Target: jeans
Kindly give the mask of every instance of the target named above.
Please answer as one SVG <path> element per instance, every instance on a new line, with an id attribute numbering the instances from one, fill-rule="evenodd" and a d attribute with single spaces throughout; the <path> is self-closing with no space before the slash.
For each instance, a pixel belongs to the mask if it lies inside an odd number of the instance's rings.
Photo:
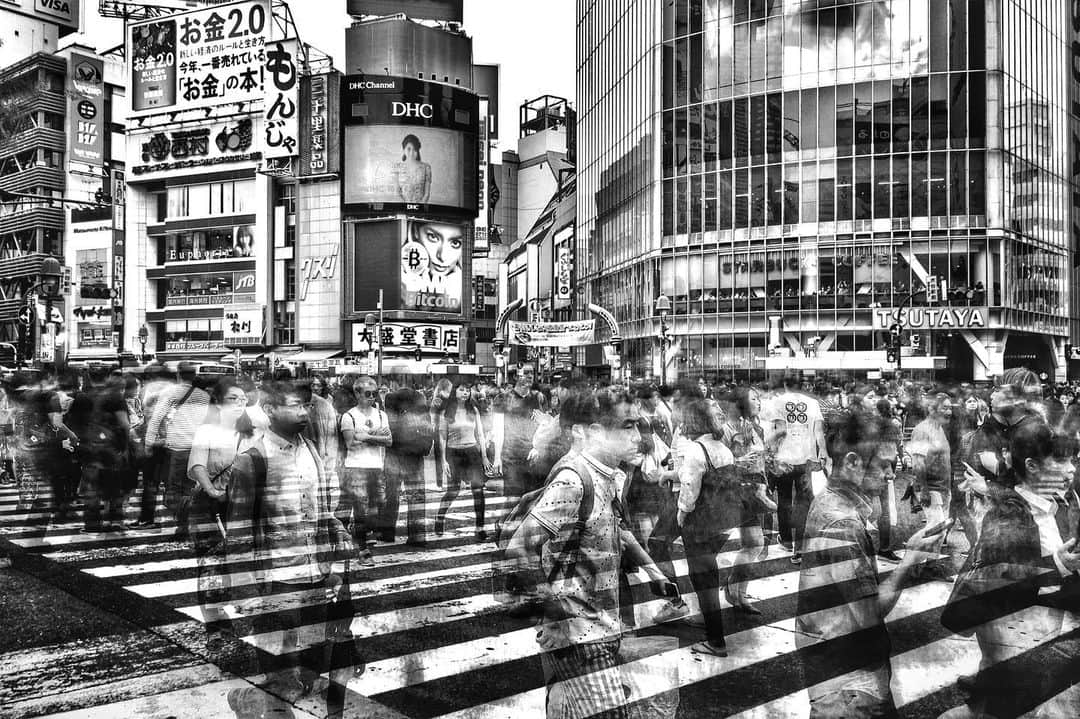
<path id="1" fill-rule="evenodd" d="M 725 638 L 721 613 L 720 588 L 721 581 L 717 558 L 726 540 L 726 536 L 720 536 L 700 543 L 684 539 L 684 544 L 691 584 L 697 595 L 699 604 L 705 623 L 707 641 L 716 645 L 725 645 Z"/>
<path id="2" fill-rule="evenodd" d="M 366 547 L 369 532 L 378 531 L 379 515 L 385 505 L 386 497 L 385 473 L 383 469 L 345 468 L 342 473 L 341 492 L 337 515 L 348 527 L 359 549 L 363 551 Z M 351 526 L 347 520 L 351 513 Z"/>
<path id="3" fill-rule="evenodd" d="M 813 495 L 811 479 L 805 464 L 793 467 L 788 473 L 777 475 L 769 474 L 769 484 L 776 489 L 778 497 L 778 506 L 777 513 L 779 524 L 779 534 L 781 541 L 792 544 L 796 552 L 801 551 L 806 521 Z"/>
<path id="4" fill-rule="evenodd" d="M 474 506 L 476 527 L 478 531 L 484 528 L 485 504 L 484 488 L 486 479 L 483 470 L 483 463 L 479 449 L 475 446 L 461 449 L 449 448 L 446 451 L 451 470 L 451 476 L 447 478 L 447 489 L 441 501 L 436 520 L 436 532 L 441 532 L 449 507 L 459 494 L 461 485 L 468 481 L 472 493 Z"/>
<path id="5" fill-rule="evenodd" d="M 165 505 L 173 514 L 177 524 L 177 533 L 181 535 L 187 535 L 188 517 L 193 489 L 193 482 L 187 477 L 187 467 L 191 448 L 183 450 L 168 450 L 167 477 L 165 489 Z"/>
<path id="6" fill-rule="evenodd" d="M 154 447 L 143 463 L 143 489 L 141 497 L 139 522 L 150 523 L 155 521 L 158 491 L 163 478 L 167 475 L 168 469 L 167 451 L 162 447 Z"/>

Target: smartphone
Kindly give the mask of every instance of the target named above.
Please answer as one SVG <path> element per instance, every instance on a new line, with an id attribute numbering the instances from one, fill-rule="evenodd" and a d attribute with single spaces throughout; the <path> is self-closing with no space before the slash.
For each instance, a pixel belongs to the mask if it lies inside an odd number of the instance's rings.
<path id="1" fill-rule="evenodd" d="M 925 531 L 924 536 L 928 537 L 941 534 L 951 527 L 955 523 L 955 519 L 949 519 L 931 527 Z"/>
<path id="2" fill-rule="evenodd" d="M 662 588 L 660 582 L 650 581 L 650 588 L 655 596 L 662 596 L 668 598 L 680 598 L 680 593 L 676 584 L 672 582 L 663 583 Z"/>
<path id="3" fill-rule="evenodd" d="M 968 470 L 972 472 L 977 474 L 981 474 L 981 473 L 966 462 L 962 461 L 961 464 Z"/>

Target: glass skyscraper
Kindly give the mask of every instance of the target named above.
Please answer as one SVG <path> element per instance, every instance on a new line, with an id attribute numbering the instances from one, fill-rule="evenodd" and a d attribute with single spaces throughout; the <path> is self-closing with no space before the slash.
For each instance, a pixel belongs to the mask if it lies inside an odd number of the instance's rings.
<path id="1" fill-rule="evenodd" d="M 670 298 L 673 350 L 667 376 L 753 373 L 783 367 L 859 373 L 884 366 L 888 327 L 899 317 L 913 345 L 904 368 L 980 380 L 1021 364 L 1062 378 L 1068 339 L 1072 263 L 1070 141 L 1070 5 L 1059 0 L 578 0 L 579 155 L 578 214 L 578 278 L 590 300 L 613 310 L 620 324 L 633 374 L 659 374 L 657 296 Z M 926 288 L 938 284 L 940 302 L 929 303 Z"/>

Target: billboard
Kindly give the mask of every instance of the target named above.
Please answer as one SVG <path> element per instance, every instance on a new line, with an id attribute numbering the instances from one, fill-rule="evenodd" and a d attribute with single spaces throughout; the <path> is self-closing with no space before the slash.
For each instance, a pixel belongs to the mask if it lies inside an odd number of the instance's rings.
<path id="1" fill-rule="evenodd" d="M 460 224 L 414 219 L 405 222 L 400 255 L 401 305 L 402 310 L 460 314 L 462 310 L 462 299 L 464 287 L 463 257 L 466 227 Z"/>
<path id="2" fill-rule="evenodd" d="M 256 127 L 250 117 L 234 121 L 213 123 L 204 126 L 142 134 L 128 133 L 128 161 L 133 163 L 131 174 L 141 179 L 149 179 L 153 176 L 186 169 L 260 160 L 262 153 L 254 150 Z"/>
<path id="3" fill-rule="evenodd" d="M 80 29 L 80 0 L 5 0 L 1 7 L 25 15 L 59 25 L 61 29 L 60 35 L 64 36 L 67 31 Z"/>
<path id="4" fill-rule="evenodd" d="M 301 77 L 301 105 L 308 108 L 307 116 L 300 128 L 300 153 L 299 176 L 315 176 L 340 172 L 340 74 L 328 73 Z"/>
<path id="5" fill-rule="evenodd" d="M 100 58 L 72 51 L 69 61 L 68 82 L 69 113 L 71 120 L 69 124 L 71 160 L 100 168 L 104 162 L 105 100 L 104 63 Z"/>
<path id="6" fill-rule="evenodd" d="M 586 320 L 560 323 L 529 323 L 513 321 L 509 322 L 509 344 L 531 347 L 549 347 L 572 348 L 594 343 L 595 320 Z"/>
<path id="7" fill-rule="evenodd" d="M 351 260 L 352 308 L 354 315 L 377 311 L 380 289 L 383 293 L 384 308 L 390 310 L 398 309 L 401 285 L 399 279 L 399 252 L 402 242 L 402 222 L 397 219 L 369 222 L 346 222 L 345 226 L 347 246 L 353 249 Z"/>
<path id="8" fill-rule="evenodd" d="M 381 340 L 377 340 L 364 322 L 355 322 L 352 326 L 352 352 L 368 351 L 378 344 L 386 355 L 411 353 L 418 349 L 426 353 L 450 353 L 457 356 L 461 348 L 462 325 L 408 322 L 385 322 L 382 326 Z"/>
<path id="9" fill-rule="evenodd" d="M 461 23 L 463 19 L 463 0 L 347 0 L 347 10 L 349 15 L 357 16 L 368 15 L 385 16 L 404 13 L 410 18 L 417 20 L 430 20 Z"/>
<path id="10" fill-rule="evenodd" d="M 359 126 L 347 128 L 345 139 L 346 166 L 350 170 L 343 175 L 345 204 L 384 205 L 402 205 L 430 209 L 456 209 L 466 205 L 462 180 L 462 167 L 464 159 L 464 141 L 460 133 L 447 130 L 392 126 Z"/>
<path id="11" fill-rule="evenodd" d="M 132 115 L 137 116 L 255 100 L 264 94 L 267 55 L 265 49 L 272 23 L 268 0 L 247 0 L 130 24 L 128 57 L 132 58 L 131 67 Z"/>
<path id="12" fill-rule="evenodd" d="M 272 41 L 266 52 L 266 93 L 264 99 L 264 158 L 269 159 L 279 159 L 290 158 L 298 154 L 299 138 L 299 101 L 298 40 Z"/>
<path id="13" fill-rule="evenodd" d="M 392 209 L 439 211 L 477 211 L 478 175 L 475 159 L 478 155 L 479 103 L 476 95 L 459 88 L 405 78 L 386 76 L 369 78 L 360 74 L 346 77 L 341 96 L 341 120 L 344 124 L 345 158 L 344 199 L 350 209 L 364 211 Z"/>

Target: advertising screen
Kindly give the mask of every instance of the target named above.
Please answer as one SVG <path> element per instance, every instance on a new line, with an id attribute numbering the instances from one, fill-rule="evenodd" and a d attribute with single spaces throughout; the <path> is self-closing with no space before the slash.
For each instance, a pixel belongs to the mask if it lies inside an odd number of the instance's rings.
<path id="1" fill-rule="evenodd" d="M 478 199 L 477 141 L 479 126 L 479 102 L 476 95 L 460 88 L 407 78 L 388 76 L 373 78 L 354 74 L 346 78 L 341 95 L 341 120 L 344 125 L 344 199 L 353 211 L 380 211 L 388 209 L 439 212 L 476 212 Z"/>
<path id="2" fill-rule="evenodd" d="M 345 143 L 348 172 L 344 173 L 344 194 L 346 204 L 372 204 L 415 205 L 431 208 L 458 208 L 463 206 L 462 164 L 464 160 L 464 144 L 461 134 L 450 130 L 390 125 L 386 126 L 354 126 L 346 128 Z"/>
<path id="3" fill-rule="evenodd" d="M 400 255 L 401 299 L 401 309 L 418 311 L 461 314 L 464 279 L 462 258 L 465 246 L 465 227 L 459 224 L 419 220 L 408 220 L 403 225 L 404 229 Z"/>

